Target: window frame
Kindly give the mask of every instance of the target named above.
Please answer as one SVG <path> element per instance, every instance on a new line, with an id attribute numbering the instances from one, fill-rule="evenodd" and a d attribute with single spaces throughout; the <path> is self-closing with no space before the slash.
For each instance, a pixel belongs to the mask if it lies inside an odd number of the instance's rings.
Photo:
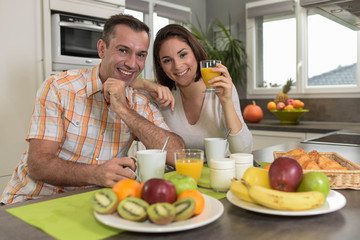
<path id="1" fill-rule="evenodd" d="M 338 85 L 334 86 L 307 86 L 308 78 L 308 71 L 307 67 L 308 63 L 307 44 L 307 22 L 308 10 L 300 6 L 299 0 L 293 0 L 294 6 L 294 11 L 296 22 L 296 67 L 296 86 L 290 90 L 293 98 L 305 98 L 311 96 L 311 97 L 322 98 L 334 97 L 341 98 L 357 97 L 360 92 L 360 31 L 357 31 L 357 65 L 356 69 L 357 83 L 356 85 L 350 85 L 342 86 Z M 264 0 L 260 1 L 252 2 L 246 4 L 246 45 L 248 57 L 247 86 L 247 98 L 273 98 L 282 88 L 257 88 L 256 86 L 257 72 L 256 71 L 258 62 L 256 58 L 257 54 L 256 22 L 255 17 L 248 18 L 248 10 L 252 8 L 263 8 L 271 12 L 271 7 L 273 7 L 275 12 L 278 4 L 291 2 L 288 0 Z"/>

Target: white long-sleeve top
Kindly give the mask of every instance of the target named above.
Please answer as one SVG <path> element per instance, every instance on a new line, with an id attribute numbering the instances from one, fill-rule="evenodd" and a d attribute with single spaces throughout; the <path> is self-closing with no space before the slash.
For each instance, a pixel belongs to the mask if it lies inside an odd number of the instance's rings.
<path id="1" fill-rule="evenodd" d="M 205 149 L 204 144 L 204 138 L 211 137 L 224 137 L 226 130 L 226 124 L 222 106 L 218 98 L 215 93 L 204 93 L 205 97 L 200 116 L 198 121 L 193 125 L 189 124 L 184 111 L 179 88 L 177 87 L 172 93 L 175 99 L 175 110 L 171 111 L 170 107 L 160 108 L 166 122 L 172 131 L 182 137 L 187 148 Z M 249 130 L 242 117 L 239 99 L 235 86 L 233 84 L 232 91 L 232 98 L 237 113 L 242 123 L 242 129 L 235 135 L 230 134 L 228 138 L 229 144 L 229 149 L 231 153 L 251 153 L 253 144 L 252 139 L 252 135 Z"/>

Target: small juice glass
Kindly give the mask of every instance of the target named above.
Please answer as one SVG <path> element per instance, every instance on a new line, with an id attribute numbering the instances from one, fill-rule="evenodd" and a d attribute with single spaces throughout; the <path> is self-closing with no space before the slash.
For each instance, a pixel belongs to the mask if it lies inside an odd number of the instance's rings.
<path id="1" fill-rule="evenodd" d="M 219 60 L 202 60 L 204 61 L 200 61 L 200 67 L 202 78 L 206 86 L 206 90 L 203 92 L 215 92 L 217 91 L 216 88 L 209 86 L 211 85 L 207 82 L 210 80 L 215 77 L 220 76 L 220 73 L 218 72 L 212 72 L 212 69 L 215 68 L 217 63 L 221 63 L 221 61 Z"/>
<path id="2" fill-rule="evenodd" d="M 182 174 L 187 175 L 193 178 L 198 183 L 199 180 L 201 175 L 203 166 L 204 158 L 204 151 L 200 149 L 181 149 L 175 151 L 175 165 L 176 171 L 178 174 Z"/>

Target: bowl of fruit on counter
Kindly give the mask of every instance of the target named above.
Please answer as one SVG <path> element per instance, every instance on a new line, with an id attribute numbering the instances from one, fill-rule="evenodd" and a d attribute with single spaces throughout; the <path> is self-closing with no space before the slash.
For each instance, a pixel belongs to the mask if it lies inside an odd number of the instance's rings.
<path id="1" fill-rule="evenodd" d="M 274 100 L 267 103 L 267 109 L 275 115 L 279 119 L 281 124 L 298 124 L 300 118 L 306 113 L 310 111 L 308 109 L 304 109 L 304 104 L 301 100 L 297 99 L 293 99 L 288 96 L 288 92 L 290 91 L 293 80 L 289 79 L 283 87 L 282 92 L 278 93 Z"/>

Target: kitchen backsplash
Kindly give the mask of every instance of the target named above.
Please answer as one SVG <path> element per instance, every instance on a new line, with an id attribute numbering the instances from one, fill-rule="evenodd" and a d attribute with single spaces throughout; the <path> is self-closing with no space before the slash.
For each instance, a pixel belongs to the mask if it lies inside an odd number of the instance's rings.
<path id="1" fill-rule="evenodd" d="M 309 112 L 301 117 L 301 120 L 308 121 L 316 121 L 339 122 L 349 122 L 360 123 L 360 98 L 345 98 L 341 99 L 337 98 L 318 98 L 314 99 L 308 98 L 310 99 L 301 99 L 305 105 L 305 109 L 309 109 Z M 261 107 L 264 113 L 263 119 L 272 120 L 278 120 L 266 107 L 268 102 L 274 99 L 255 99 L 255 103 Z M 241 106 L 242 112 L 246 105 L 251 104 L 254 99 L 240 99 Z"/>

